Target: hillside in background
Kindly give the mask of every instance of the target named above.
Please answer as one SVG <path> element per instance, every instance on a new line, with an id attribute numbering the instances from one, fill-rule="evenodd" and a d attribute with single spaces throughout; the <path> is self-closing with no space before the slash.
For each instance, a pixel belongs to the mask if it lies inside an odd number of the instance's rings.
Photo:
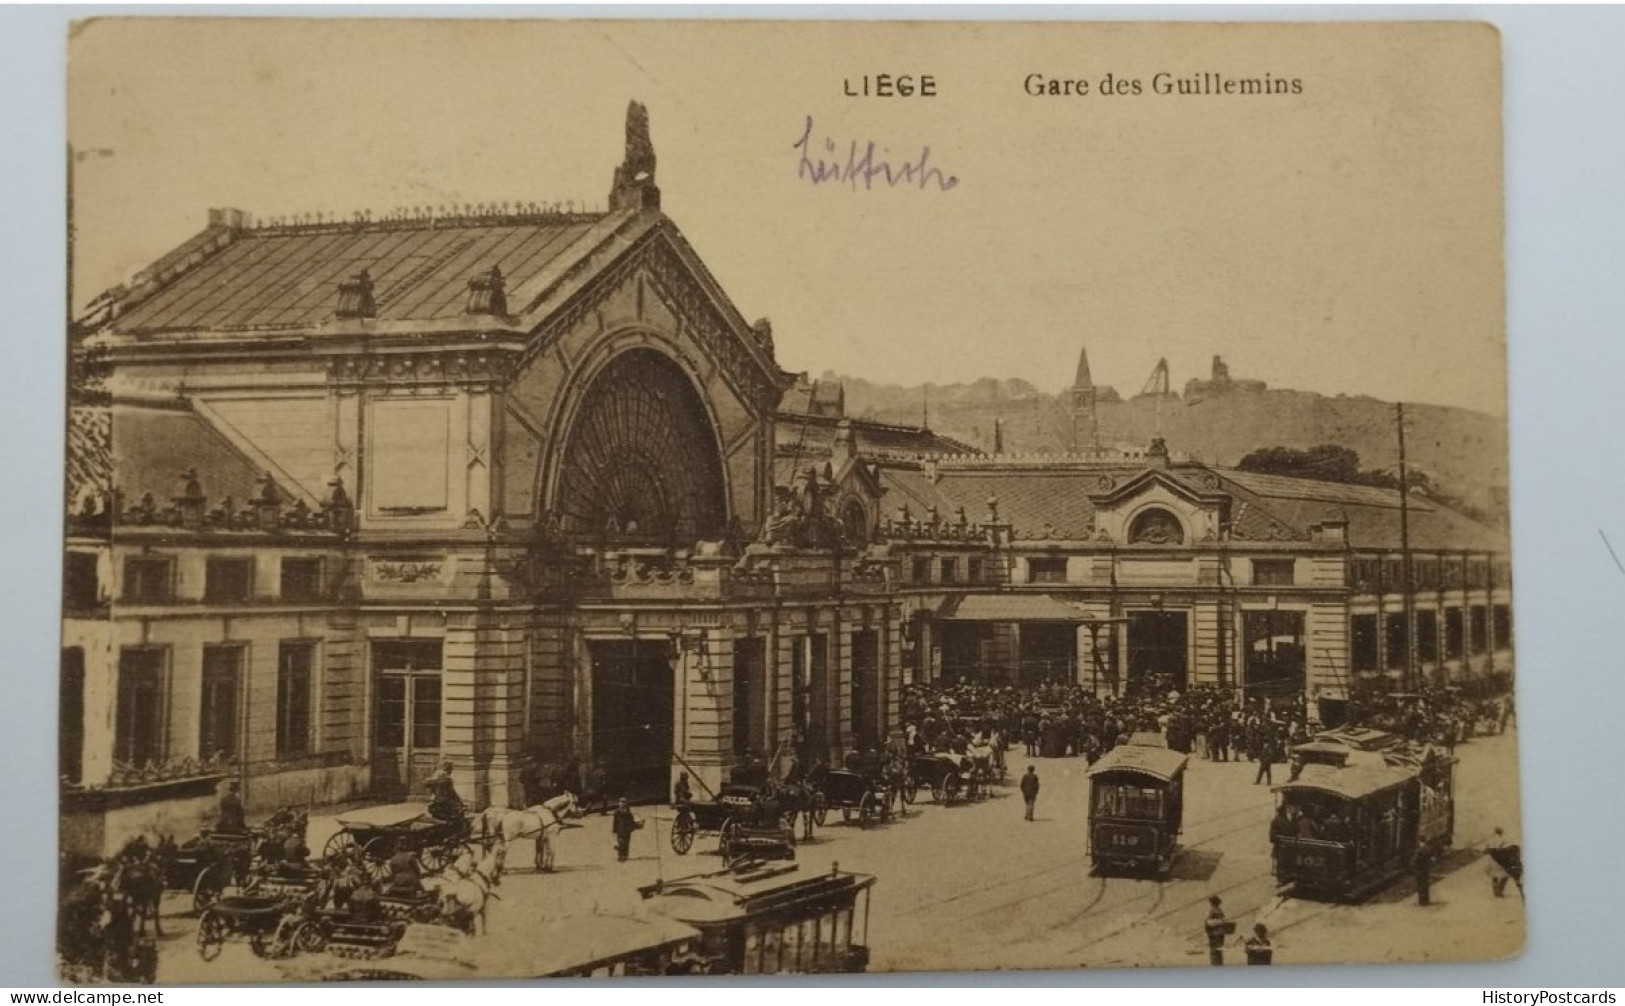
<path id="1" fill-rule="evenodd" d="M 1393 405 L 1367 396 L 1327 396 L 1311 392 L 1249 389 L 1190 396 L 1141 396 L 1097 405 L 1101 447 L 1143 450 L 1160 430 L 1170 449 L 1209 464 L 1232 466 L 1253 450 L 1275 446 L 1303 448 L 1328 442 L 1354 449 L 1366 469 L 1397 468 L 1398 452 Z M 826 373 L 819 380 L 843 382 L 847 415 L 897 423 L 920 424 L 928 397 L 930 427 L 937 432 L 991 452 L 995 416 L 1001 421 L 1004 453 L 1065 452 L 1073 449 L 1074 424 L 1063 395 L 1046 394 L 1025 381 L 985 379 L 969 384 L 917 386 L 879 385 L 858 378 Z M 1443 496 L 1498 522 L 1505 521 L 1508 476 L 1506 419 L 1459 408 L 1406 403 L 1407 449 L 1411 466 L 1425 473 Z M 1089 450 L 1087 428 L 1078 428 L 1080 449 Z"/>

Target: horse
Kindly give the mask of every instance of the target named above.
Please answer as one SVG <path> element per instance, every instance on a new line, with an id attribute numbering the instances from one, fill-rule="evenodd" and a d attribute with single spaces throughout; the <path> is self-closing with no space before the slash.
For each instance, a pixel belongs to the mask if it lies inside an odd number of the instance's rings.
<path id="1" fill-rule="evenodd" d="M 489 807 L 479 815 L 481 843 L 495 853 L 492 880 L 497 882 L 504 867 L 508 844 L 523 838 L 533 838 L 536 843 L 535 865 L 538 870 L 550 870 L 552 866 L 550 831 L 571 826 L 565 823 L 570 818 L 580 816 L 581 811 L 574 794 L 566 792 L 541 804 L 523 810 Z"/>
<path id="2" fill-rule="evenodd" d="M 423 879 L 425 889 L 433 892 L 442 918 L 473 936 L 483 935 L 485 931 L 485 913 L 487 902 L 494 896 L 478 878 L 460 876 L 450 873 Z"/>
<path id="3" fill-rule="evenodd" d="M 145 836 L 139 836 L 126 843 L 110 863 L 106 884 L 109 902 L 122 901 L 126 903 L 135 935 L 143 933 L 148 919 L 152 920 L 154 935 L 162 938 L 161 917 L 161 901 L 165 886 L 165 865 Z M 160 838 L 157 848 L 165 849 L 165 842 Z"/>

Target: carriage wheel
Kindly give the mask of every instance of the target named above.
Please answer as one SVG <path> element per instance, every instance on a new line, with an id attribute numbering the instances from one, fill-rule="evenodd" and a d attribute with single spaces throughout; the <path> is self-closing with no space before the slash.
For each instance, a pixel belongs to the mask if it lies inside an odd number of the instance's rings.
<path id="1" fill-rule="evenodd" d="M 912 805 L 916 800 L 918 784 L 912 776 L 906 776 L 902 782 L 899 794 L 900 799 L 903 805 Z"/>
<path id="2" fill-rule="evenodd" d="M 328 941 L 328 935 L 321 925 L 315 922 L 306 921 L 299 924 L 293 935 L 293 945 L 297 951 L 308 953 L 318 953 L 326 948 Z"/>
<path id="3" fill-rule="evenodd" d="M 825 826 L 827 817 L 827 800 L 823 794 L 819 792 L 814 799 L 812 815 L 815 824 L 819 827 Z"/>
<path id="4" fill-rule="evenodd" d="M 696 827 L 693 812 L 687 809 L 679 810 L 671 830 L 670 841 L 673 850 L 680 855 L 684 855 L 689 852 L 694 842 Z"/>
<path id="5" fill-rule="evenodd" d="M 222 859 L 213 863 L 198 873 L 193 885 L 193 912 L 200 916 L 217 902 L 225 889 L 236 881 L 235 871 L 230 860 Z"/>
<path id="6" fill-rule="evenodd" d="M 932 793 L 933 801 L 940 804 L 945 802 L 945 782 L 939 781 L 930 784 L 930 788 Z"/>
<path id="7" fill-rule="evenodd" d="M 467 847 L 461 843 L 431 845 L 418 851 L 418 864 L 426 875 L 438 875 L 458 860 Z"/>
<path id="8" fill-rule="evenodd" d="M 341 830 L 328 839 L 323 849 L 323 858 L 331 860 L 343 854 L 355 849 L 358 844 L 353 834 L 346 830 Z"/>
<path id="9" fill-rule="evenodd" d="M 200 958 L 206 962 L 213 962 L 220 954 L 228 931 L 228 927 L 223 917 L 212 909 L 204 912 L 200 920 L 197 932 L 198 951 Z"/>
<path id="10" fill-rule="evenodd" d="M 860 800 L 858 808 L 858 814 L 860 826 L 867 827 L 871 822 L 879 817 L 880 811 L 877 800 L 872 791 L 866 791 Z"/>
<path id="11" fill-rule="evenodd" d="M 934 794 L 939 794 L 936 799 L 941 803 L 950 803 L 958 796 L 960 788 L 960 780 L 956 775 L 949 773 L 944 776 L 939 789 L 934 789 Z"/>
<path id="12" fill-rule="evenodd" d="M 376 836 L 368 841 L 361 849 L 361 866 L 369 878 L 376 883 L 386 880 L 389 875 L 389 863 L 397 851 L 395 838 L 387 836 Z"/>

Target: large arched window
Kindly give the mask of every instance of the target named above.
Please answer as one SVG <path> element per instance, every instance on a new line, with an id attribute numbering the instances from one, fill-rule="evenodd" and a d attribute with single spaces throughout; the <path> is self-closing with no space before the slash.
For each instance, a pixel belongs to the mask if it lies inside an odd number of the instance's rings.
<path id="1" fill-rule="evenodd" d="M 656 351 L 641 349 L 620 355 L 593 379 L 566 435 L 554 508 L 566 534 L 621 536 L 669 544 L 685 544 L 723 534 L 727 519 L 724 480 L 716 436 L 706 409 L 692 383 L 676 363 Z"/>
<path id="2" fill-rule="evenodd" d="M 1160 508 L 1152 508 L 1144 511 L 1135 517 L 1130 526 L 1128 539 L 1130 543 L 1161 545 L 1181 544 L 1185 541 L 1184 529 L 1178 518 L 1168 510 Z"/>

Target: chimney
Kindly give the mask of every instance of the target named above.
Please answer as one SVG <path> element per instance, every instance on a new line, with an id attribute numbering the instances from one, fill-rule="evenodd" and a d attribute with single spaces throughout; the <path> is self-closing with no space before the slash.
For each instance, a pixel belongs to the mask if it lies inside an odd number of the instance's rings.
<path id="1" fill-rule="evenodd" d="M 211 208 L 208 212 L 208 230 L 218 229 L 239 230 L 248 227 L 251 223 L 251 216 L 243 210 L 232 208 Z"/>
<path id="2" fill-rule="evenodd" d="M 647 108 L 634 100 L 628 107 L 625 125 L 626 142 L 623 164 L 616 168 L 609 203 L 610 211 L 660 209 L 660 192 L 655 183 L 656 158 L 650 135 Z"/>
<path id="3" fill-rule="evenodd" d="M 505 294 L 505 280 L 498 267 L 493 266 L 489 271 L 471 278 L 468 283 L 469 291 L 466 309 L 467 314 L 506 317 L 508 312 Z"/>
<path id="4" fill-rule="evenodd" d="M 364 271 L 339 284 L 339 302 L 336 312 L 337 318 L 350 319 L 371 318 L 376 316 L 376 305 L 373 295 L 373 284 L 368 271 Z"/>

